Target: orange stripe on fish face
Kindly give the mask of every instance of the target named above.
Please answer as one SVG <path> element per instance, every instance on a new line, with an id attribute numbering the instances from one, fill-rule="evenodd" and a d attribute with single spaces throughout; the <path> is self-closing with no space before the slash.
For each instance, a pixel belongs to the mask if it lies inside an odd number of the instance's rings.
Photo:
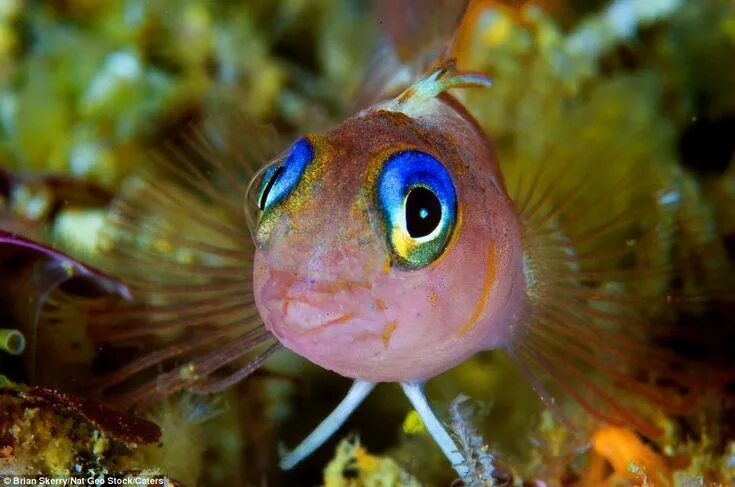
<path id="1" fill-rule="evenodd" d="M 387 324 L 383 330 L 381 337 L 384 347 L 387 348 L 390 342 L 390 340 L 397 326 L 397 321 L 392 321 Z"/>
<path id="2" fill-rule="evenodd" d="M 310 330 L 309 333 L 317 333 L 329 327 L 336 325 L 346 324 L 350 322 L 354 316 L 354 313 L 349 312 L 338 317 L 328 321 Z"/>
<path id="3" fill-rule="evenodd" d="M 466 336 L 478 323 L 486 307 L 495 279 L 495 269 L 496 263 L 495 246 L 492 242 L 488 247 L 487 256 L 487 266 L 485 270 L 485 275 L 479 298 L 471 316 L 459 332 L 459 336 Z"/>

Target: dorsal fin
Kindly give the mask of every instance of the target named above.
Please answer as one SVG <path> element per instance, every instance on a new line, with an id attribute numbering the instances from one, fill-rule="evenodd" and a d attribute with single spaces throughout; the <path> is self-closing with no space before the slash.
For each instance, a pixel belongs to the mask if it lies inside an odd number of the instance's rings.
<path id="1" fill-rule="evenodd" d="M 451 48 L 453 35 L 467 7 L 470 2 L 465 0 L 405 0 L 398 2 L 391 0 L 376 0 L 377 16 L 399 60 L 405 64 L 411 64 L 415 62 L 427 53 L 433 53 L 434 59 L 443 57 L 445 51 Z"/>
<path id="2" fill-rule="evenodd" d="M 435 66 L 450 61 L 454 37 L 462 22 L 463 15 L 471 1 L 459 0 L 408 0 L 399 2 L 388 0 L 375 0 L 374 4 L 377 18 L 383 29 L 383 40 L 368 66 L 357 100 L 357 108 L 362 108 L 396 95 L 418 80 Z"/>

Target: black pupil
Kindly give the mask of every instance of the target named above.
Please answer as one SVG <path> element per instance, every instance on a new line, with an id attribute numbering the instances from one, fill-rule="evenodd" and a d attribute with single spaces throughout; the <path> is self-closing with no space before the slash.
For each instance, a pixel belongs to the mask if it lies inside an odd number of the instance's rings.
<path id="1" fill-rule="evenodd" d="M 407 197 L 405 210 L 406 216 L 407 231 L 412 238 L 418 238 L 423 237 L 432 233 L 440 223 L 442 214 L 441 205 L 439 200 L 433 192 L 423 187 L 416 187 L 410 191 Z"/>
<path id="2" fill-rule="evenodd" d="M 263 191 L 259 202 L 259 206 L 261 210 L 265 210 L 265 205 L 268 196 L 273 187 L 284 170 L 283 166 L 277 168 L 267 183 Z"/>

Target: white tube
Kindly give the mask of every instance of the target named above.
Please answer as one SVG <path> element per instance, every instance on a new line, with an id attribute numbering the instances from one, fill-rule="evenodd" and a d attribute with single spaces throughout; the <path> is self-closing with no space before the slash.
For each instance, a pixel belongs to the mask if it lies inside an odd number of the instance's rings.
<path id="1" fill-rule="evenodd" d="M 401 383 L 404 392 L 419 415 L 427 430 L 435 441 L 460 477 L 463 480 L 469 478 L 471 472 L 467 463 L 449 434 L 432 411 L 424 393 L 422 383 Z"/>
<path id="2" fill-rule="evenodd" d="M 280 468 L 284 470 L 288 470 L 292 468 L 312 453 L 324 443 L 338 430 L 375 387 L 375 383 L 368 382 L 356 379 L 345 397 L 337 407 L 318 425 L 316 429 L 293 450 L 282 458 L 280 464 Z"/>

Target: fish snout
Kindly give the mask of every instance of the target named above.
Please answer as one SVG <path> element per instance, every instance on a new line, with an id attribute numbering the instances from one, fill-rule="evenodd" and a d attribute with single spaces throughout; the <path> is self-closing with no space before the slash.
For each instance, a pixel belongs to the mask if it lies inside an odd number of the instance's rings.
<path id="1" fill-rule="evenodd" d="M 255 272 L 256 303 L 268 329 L 283 341 L 292 342 L 303 336 L 313 336 L 354 331 L 355 326 L 365 321 L 365 310 L 369 303 L 373 301 L 370 282 L 364 281 L 355 281 L 350 273 L 338 275 L 311 275 L 266 268 Z M 334 331 L 339 326 L 344 330 Z"/>

